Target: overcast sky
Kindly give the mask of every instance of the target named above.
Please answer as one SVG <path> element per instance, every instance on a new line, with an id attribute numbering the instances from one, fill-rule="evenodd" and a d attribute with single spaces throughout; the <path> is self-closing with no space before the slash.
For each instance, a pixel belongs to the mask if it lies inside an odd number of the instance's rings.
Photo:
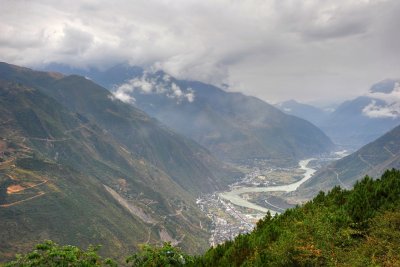
<path id="1" fill-rule="evenodd" d="M 102 1 L 44 0 L 27 1 L 11 0 L 0 0 L 1 11 L 0 24 L 0 60 L 26 66 L 39 67 L 53 62 L 62 63 L 77 67 L 92 67 L 105 68 L 124 61 L 149 68 L 161 69 L 179 78 L 194 79 L 219 85 L 225 83 L 230 86 L 227 90 L 238 91 L 257 96 L 269 102 L 274 102 L 293 98 L 304 102 L 343 99 L 366 93 L 371 84 L 384 78 L 400 78 L 400 1 L 360 0 L 230 0 L 177 0 L 173 1 L 151 0 Z"/>

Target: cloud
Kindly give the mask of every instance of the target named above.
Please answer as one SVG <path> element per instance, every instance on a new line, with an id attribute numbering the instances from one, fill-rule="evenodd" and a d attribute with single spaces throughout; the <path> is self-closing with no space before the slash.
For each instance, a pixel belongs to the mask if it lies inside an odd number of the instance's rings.
<path id="1" fill-rule="evenodd" d="M 309 1 L 305 2 L 284 0 L 275 2 L 277 10 L 281 13 L 280 19 L 282 24 L 287 30 L 299 35 L 307 40 L 316 41 L 324 41 L 332 39 L 344 38 L 350 36 L 358 35 L 366 33 L 370 29 L 372 17 L 371 14 L 377 5 L 367 1 L 346 1 L 345 3 L 340 1 Z"/>
<path id="2" fill-rule="evenodd" d="M 371 103 L 366 106 L 363 110 L 363 114 L 371 118 L 391 118 L 395 119 L 400 117 L 400 103 L 393 103 L 389 105 L 383 106 L 377 105 L 375 100 L 372 100 Z"/>
<path id="3" fill-rule="evenodd" d="M 325 1 L 261 0 L 236 1 L 228 0 L 193 0 L 179 1 L 157 0 L 119 0 L 115 2 L 86 0 L 72 3 L 65 0 L 55 2 L 46 0 L 30 1 L 3 0 L 2 5 L 2 15 L 0 19 L 0 60 L 28 66 L 41 66 L 51 63 L 62 63 L 75 67 L 94 67 L 103 69 L 124 61 L 151 70 L 161 69 L 178 78 L 197 80 L 218 85 L 225 83 L 230 85 L 229 89 L 255 95 L 268 100 L 283 100 L 288 97 L 305 100 L 351 96 L 361 93 L 373 82 L 391 76 L 397 76 L 400 68 L 400 37 L 397 32 L 400 21 L 400 0 L 329 0 Z"/>
<path id="4" fill-rule="evenodd" d="M 82 30 L 77 28 L 67 26 L 63 28 L 63 35 L 60 46 L 60 51 L 62 54 L 79 56 L 85 54 L 91 47 L 93 45 L 94 39 L 93 35 L 88 32 Z"/>
<path id="5" fill-rule="evenodd" d="M 127 103 L 134 104 L 136 100 L 131 94 L 133 93 L 134 87 L 133 87 L 129 84 L 123 84 L 117 88 L 110 97 L 112 100 L 117 99 L 125 103 Z"/>
<path id="6" fill-rule="evenodd" d="M 379 92 L 371 93 L 368 96 L 374 99 L 362 110 L 363 114 L 369 117 L 374 118 L 394 118 L 392 119 L 400 118 L 400 83 L 396 82 L 393 87 L 392 91 L 384 93 Z M 382 104 L 377 104 L 379 99 Z"/>
<path id="7" fill-rule="evenodd" d="M 115 88 L 113 95 L 113 97 L 127 103 L 133 103 L 137 100 L 132 96 L 136 93 L 143 94 L 165 95 L 167 97 L 176 101 L 176 103 L 181 103 L 182 101 L 186 101 L 190 103 L 195 100 L 195 94 L 193 88 L 182 88 L 172 81 L 170 76 L 168 74 L 150 73 L 145 72 L 141 77 L 132 79 L 125 83 Z"/>

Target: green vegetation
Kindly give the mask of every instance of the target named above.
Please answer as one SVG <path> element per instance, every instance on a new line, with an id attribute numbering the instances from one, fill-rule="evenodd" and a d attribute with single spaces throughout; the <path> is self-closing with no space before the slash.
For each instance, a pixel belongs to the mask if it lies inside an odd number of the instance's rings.
<path id="1" fill-rule="evenodd" d="M 31 266 L 102 266 L 115 266 L 117 265 L 112 259 L 102 259 L 97 253 L 99 247 L 90 246 L 86 251 L 82 250 L 78 247 L 69 245 L 65 246 L 61 246 L 51 241 L 48 240 L 40 244 L 36 245 L 36 249 L 31 252 L 24 255 L 17 255 L 16 260 L 13 261 L 4 265 L 4 267 Z"/>
<path id="2" fill-rule="evenodd" d="M 117 262 L 109 258 L 105 259 L 98 255 L 99 246 L 90 246 L 86 251 L 72 245 L 61 246 L 49 240 L 37 245 L 34 250 L 24 255 L 17 255 L 15 260 L 5 264 L 4 267 L 18 267 L 51 266 L 74 266 L 79 267 L 106 266 L 118 266 Z M 142 246 L 139 252 L 133 254 L 126 259 L 128 266 L 136 267 L 141 266 L 147 267 L 170 266 L 179 266 L 190 265 L 194 263 L 194 258 L 183 253 L 178 248 L 174 247 L 169 243 L 164 243 L 163 247 L 154 247 L 146 245 Z"/>
<path id="3" fill-rule="evenodd" d="M 380 179 L 374 180 L 367 176 L 355 184 L 354 189 L 348 191 L 335 186 L 328 194 L 322 192 L 311 201 L 302 206 L 287 210 L 284 214 L 273 217 L 269 214 L 263 219 L 259 221 L 255 230 L 251 233 L 238 236 L 235 240 L 226 242 L 214 248 L 210 248 L 204 255 L 195 257 L 188 256 L 168 243 L 161 247 L 142 246 L 139 252 L 127 258 L 126 262 L 131 266 L 287 266 L 400 266 L 400 171 L 394 169 L 384 173 Z M 36 250 L 23 256 L 18 256 L 16 260 L 5 266 L 46 266 L 51 265 L 74 266 L 103 266 L 115 264 L 112 260 L 104 260 L 96 254 L 96 248 L 90 247 L 86 252 L 71 246 L 60 247 L 50 242 L 38 245 Z"/>
<path id="4" fill-rule="evenodd" d="M 135 267 L 143 266 L 145 267 L 168 266 L 180 266 L 191 265 L 194 263 L 194 259 L 177 248 L 172 246 L 170 243 L 164 243 L 163 247 L 155 247 L 144 245 L 139 252 L 132 255 L 127 258 L 126 261 L 130 266 Z"/>

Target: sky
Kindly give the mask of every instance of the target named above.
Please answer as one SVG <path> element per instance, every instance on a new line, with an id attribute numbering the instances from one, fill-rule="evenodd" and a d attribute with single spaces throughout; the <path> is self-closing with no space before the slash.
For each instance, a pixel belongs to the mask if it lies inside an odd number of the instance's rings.
<path id="1" fill-rule="evenodd" d="M 74 67 L 105 69 L 119 63 L 126 62 L 152 70 L 161 69 L 177 78 L 198 80 L 216 85 L 227 84 L 227 91 L 237 91 L 258 97 L 271 103 L 292 99 L 310 103 L 328 103 L 350 98 L 367 93 L 370 86 L 374 83 L 387 78 L 400 78 L 400 1 L 396 0 L 179 0 L 115 0 L 111 1 L 93 0 L 82 1 L 64 0 L 53 1 L 49 0 L 0 0 L 2 15 L 0 19 L 0 61 L 36 68 L 40 68 L 51 63 L 59 63 Z"/>

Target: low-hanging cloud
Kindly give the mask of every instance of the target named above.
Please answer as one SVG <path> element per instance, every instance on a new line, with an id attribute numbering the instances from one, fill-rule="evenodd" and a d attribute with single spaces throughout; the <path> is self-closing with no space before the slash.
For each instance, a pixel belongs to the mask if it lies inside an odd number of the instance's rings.
<path id="1" fill-rule="evenodd" d="M 171 81 L 171 77 L 167 74 L 162 74 L 150 73 L 145 72 L 142 76 L 132 79 L 121 85 L 117 86 L 114 90 L 113 97 L 127 103 L 133 103 L 137 100 L 133 97 L 134 93 L 145 94 L 149 94 L 164 95 L 167 97 L 176 101 L 176 103 L 181 103 L 182 101 L 186 101 L 190 103 L 195 100 L 195 94 L 193 88 L 182 88 L 178 85 L 175 82 Z"/>
<path id="2" fill-rule="evenodd" d="M 400 118 L 400 83 L 396 82 L 391 92 L 383 93 L 379 92 L 371 93 L 367 96 L 373 98 L 369 104 L 362 110 L 363 114 L 371 118 L 390 118 L 395 119 Z M 378 101 L 380 102 L 378 105 Z"/>
<path id="3" fill-rule="evenodd" d="M 339 97 L 362 92 L 373 82 L 392 76 L 396 77 L 400 68 L 400 39 L 396 28 L 400 21 L 400 0 L 330 0 L 326 1 L 258 0 L 241 1 L 223 0 L 214 1 L 208 0 L 167 1 L 155 0 L 116 1 L 112 4 L 107 1 L 81 1 L 72 3 L 66 0 L 54 2 L 45 0 L 31 1 L 3 0 L 2 5 L 2 15 L 0 19 L 0 59 L 11 63 L 38 67 L 51 63 L 61 63 L 80 68 L 93 67 L 103 69 L 125 61 L 144 67 L 149 70 L 161 69 L 178 78 L 193 79 L 218 85 L 225 83 L 230 85 L 229 90 L 237 90 L 263 98 L 275 100 L 287 98 L 311 99 L 321 97 Z"/>

